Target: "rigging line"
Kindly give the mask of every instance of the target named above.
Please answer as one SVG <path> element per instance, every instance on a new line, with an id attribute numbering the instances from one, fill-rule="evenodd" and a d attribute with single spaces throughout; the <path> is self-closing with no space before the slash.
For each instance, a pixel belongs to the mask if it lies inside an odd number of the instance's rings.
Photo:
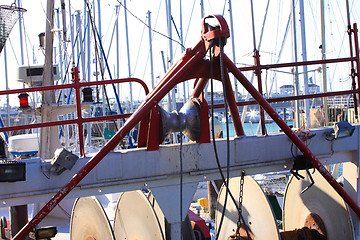
<path id="1" fill-rule="evenodd" d="M 173 24 L 176 32 L 180 41 L 181 41 L 181 37 L 175 22 L 171 14 L 171 21 Z M 175 55 L 177 51 L 177 48 L 178 44 L 175 48 L 174 55 Z"/>
<path id="2" fill-rule="evenodd" d="M 278 15 L 276 20 L 278 21 L 276 23 L 275 26 L 279 26 L 280 25 L 281 9 L 282 3 L 280 0 L 278 6 L 278 11 L 277 13 Z M 276 27 L 276 34 L 275 38 L 276 42 L 275 47 L 275 52 L 277 52 L 278 44 L 278 40 L 280 33 L 279 33 L 280 31 L 280 27 Z M 273 62 L 273 59 L 271 55 L 270 58 L 270 62 Z"/>
<path id="3" fill-rule="evenodd" d="M 315 16 L 312 4 L 309 2 L 306 3 L 309 5 L 309 6 L 313 20 L 314 24 L 310 24 L 310 26 L 314 27 L 315 33 L 318 33 L 316 34 L 311 34 L 313 38 L 313 42 L 318 42 L 318 39 L 321 38 L 317 35 L 322 32 L 318 30 L 315 18 Z M 313 30 L 312 32 L 314 32 Z M 321 39 L 320 40 L 321 42 Z"/>
<path id="4" fill-rule="evenodd" d="M 110 79 L 113 79 L 112 76 L 108 62 L 107 58 L 106 58 L 104 50 L 102 44 L 100 40 L 101 39 L 99 34 L 94 23 L 92 16 L 90 12 L 89 4 L 87 3 L 86 2 L 87 7 L 89 10 L 89 17 L 91 24 L 94 36 L 95 43 L 96 42 L 97 42 L 100 48 L 101 52 L 104 57 L 105 62 L 106 66 Z M 123 112 L 119 98 L 119 97 L 116 90 L 115 84 L 112 84 L 113 89 L 115 96 L 117 102 L 118 108 L 121 114 L 123 114 Z M 130 136 L 129 133 L 127 135 L 128 137 L 130 148 L 133 148 L 133 144 Z M 124 118 L 122 119 L 125 124 L 126 120 Z M 96 35 L 99 40 L 100 41 L 96 41 Z M 97 44 L 96 45 L 97 47 Z"/>
<path id="5" fill-rule="evenodd" d="M 268 11 L 270 0 L 268 0 L 267 5 L 265 12 L 264 18 L 263 21 L 262 28 L 261 30 L 259 43 L 257 48 L 260 52 L 261 45 L 263 38 L 263 37 L 265 26 L 266 21 L 267 17 Z M 254 46 L 255 48 L 255 45 Z"/>
<path id="6" fill-rule="evenodd" d="M 175 22 L 171 14 L 171 20 L 174 26 L 176 32 L 179 39 L 181 39 L 180 34 L 177 27 Z"/>
<path id="7" fill-rule="evenodd" d="M 64 76 L 63 83 L 65 82 L 69 72 L 70 66 L 72 63 L 72 61 L 69 61 L 66 67 L 65 75 Z M 70 102 L 73 90 L 73 88 L 70 88 L 69 95 L 68 93 L 66 104 L 69 104 Z M 72 47 L 74 48 L 80 33 L 80 28 L 79 28 L 76 34 L 74 42 Z M 87 25 L 85 27 L 83 39 L 81 45 L 85 40 L 86 36 L 86 32 L 89 26 L 88 22 Z M 62 88 L 58 96 L 57 103 L 59 106 L 61 98 L 61 97 L 63 90 Z M 70 56 L 68 55 L 66 49 L 65 51 L 66 55 L 64 57 L 64 61 L 65 63 L 65 58 L 67 57 L 71 59 L 72 58 L 72 54 L 74 54 L 74 51 L 71 51 L 71 55 Z M 59 139 L 61 138 L 63 130 L 63 126 L 60 127 L 59 135 Z M 78 66 L 80 62 L 80 58 L 81 54 L 79 54 L 77 59 L 77 63 L 76 65 L 78 68 Z M 61 39 L 57 39 L 60 41 L 61 41 Z M 58 37 L 57 35 L 54 36 Z"/>
<path id="8" fill-rule="evenodd" d="M 11 41 L 11 39 L 9 36 L 8 40 L 10 44 L 11 48 L 15 58 L 17 65 L 19 65 L 19 62 L 16 55 L 15 51 L 13 47 L 13 45 Z"/>
<path id="9" fill-rule="evenodd" d="M 211 4 L 210 0 L 208 0 L 208 3 L 210 10 L 211 13 L 214 12 L 211 6 Z M 225 4 L 226 4 L 226 3 L 225 2 Z M 205 11 L 205 8 L 204 9 Z M 206 15 L 205 14 L 205 16 L 206 16 Z"/>
<path id="10" fill-rule="evenodd" d="M 212 133 L 212 140 L 214 152 L 215 157 L 217 166 L 222 180 L 232 200 L 232 201 L 241 217 L 242 221 L 245 222 L 245 221 L 242 214 L 240 209 L 233 195 L 228 186 L 228 181 L 227 183 L 223 172 L 221 167 L 217 151 L 216 143 L 215 139 L 215 135 L 214 128 L 215 130 L 214 123 L 214 112 L 213 95 L 214 91 L 213 76 L 212 57 L 211 50 L 209 50 L 210 56 L 210 76 L 211 82 L 210 80 L 211 96 L 211 113 L 212 121 L 211 119 Z M 223 212 L 225 208 L 226 210 L 227 199 L 225 198 L 224 206 L 223 207 Z M 220 223 L 219 226 L 218 233 L 220 232 L 222 223 Z M 248 229 L 247 231 L 247 227 L 245 224 L 245 228 L 246 232 L 249 237 Z M 225 105 L 226 109 L 227 105 Z M 250 236 L 249 239 L 251 239 Z"/>
<path id="11" fill-rule="evenodd" d="M 192 20 L 193 13 L 195 6 L 194 8 L 196 0 L 194 0 L 193 3 L 193 5 L 191 9 L 191 12 L 187 27 L 186 34 L 185 33 L 184 43 L 186 42 L 190 27 L 191 20 Z"/>
<path id="12" fill-rule="evenodd" d="M 253 5 L 253 0 L 250 0 L 251 10 L 252 27 L 253 43 L 254 51 L 256 51 L 257 50 L 256 45 L 255 30 L 254 16 Z"/>
<path id="13" fill-rule="evenodd" d="M 106 35 L 107 37 L 110 30 L 111 24 L 108 24 L 108 26 L 106 30 L 105 35 L 103 36 L 103 40 L 105 43 L 106 39 Z M 116 19 L 117 17 L 119 13 L 116 13 L 116 12 L 115 8 L 114 8 L 111 16 L 109 22 L 112 22 L 114 17 L 114 13 L 115 15 Z M 116 22 L 118 20 L 115 20 L 115 21 Z"/>
<path id="14" fill-rule="evenodd" d="M 143 73 L 142 79 L 145 79 L 145 77 L 147 66 L 150 56 L 150 52 L 148 52 L 146 61 Z M 159 4 L 157 13 L 155 22 L 154 27 L 155 28 L 156 28 L 159 16 L 160 8 L 161 8 L 162 0 L 161 0 Z M 153 31 L 151 38 L 151 43 L 149 44 L 152 44 L 154 35 L 154 33 Z M 140 91 L 138 95 L 139 97 L 140 95 Z"/>
<path id="15" fill-rule="evenodd" d="M 341 15 L 341 19 L 343 24 L 343 26 L 347 26 L 347 23 L 346 23 L 342 14 L 339 14 Z M 337 9 L 341 9 L 339 5 L 339 2 L 337 1 L 335 1 L 337 5 Z M 338 16 L 338 15 L 334 15 L 337 16 Z M 336 22 L 337 24 L 337 21 Z"/>
<path id="16" fill-rule="evenodd" d="M 335 67 L 333 72 L 333 76 L 330 81 L 330 92 L 332 89 L 332 85 L 335 78 L 336 68 L 337 70 L 338 64 L 337 62 L 335 65 Z M 342 50 L 345 38 L 348 35 L 346 34 L 348 33 L 344 32 L 341 44 L 338 55 L 338 59 L 339 58 Z"/>
<path id="17" fill-rule="evenodd" d="M 107 92 L 106 87 L 104 84 L 103 89 L 104 93 L 107 105 L 107 106 L 109 109 L 110 115 L 111 113 L 111 106 L 109 100 L 109 98 Z M 98 47 L 99 43 L 96 38 L 96 35 L 95 37 L 94 35 L 95 47 L 95 53 L 98 59 L 99 57 L 100 59 L 100 55 L 97 45 Z M 96 30 L 94 26 L 94 22 L 93 22 L 91 14 L 89 12 L 89 18 L 92 26 L 93 34 L 95 35 L 95 30 Z M 102 65 L 100 68 L 100 71 L 102 79 L 104 79 L 104 69 Z M 118 131 L 118 127 L 116 121 L 117 120 L 112 120 L 112 121 L 114 124 L 116 131 Z M 104 58 L 107 59 L 104 53 L 105 52 L 101 52 L 104 54 Z M 103 115 L 106 115 L 106 110 L 105 113 L 103 111 Z M 100 42 L 100 37 L 99 40 Z"/>
<path id="18" fill-rule="evenodd" d="M 184 48 L 186 47 L 178 41 L 152 28 L 142 20 L 134 14 L 127 8 L 126 8 L 120 0 L 117 0 L 120 5 L 123 6 L 126 11 L 136 19 L 146 26 L 147 27 L 152 31 L 178 44 Z"/>
<path id="19" fill-rule="evenodd" d="M 142 34 L 140 39 L 141 39 L 139 44 L 138 51 L 134 67 L 132 75 L 136 75 L 135 74 L 137 67 L 138 62 L 140 54 L 142 48 L 141 48 L 144 36 L 145 30 L 145 25 L 143 28 Z"/>
<path id="20" fill-rule="evenodd" d="M 182 240 L 183 238 L 183 233 L 182 229 L 183 221 L 183 216 L 182 212 L 183 206 L 183 160 L 182 156 L 183 146 L 183 135 L 180 121 L 179 120 L 180 138 L 180 175 L 180 239 Z M 179 115 L 176 116 L 179 118 Z"/>
<path id="21" fill-rule="evenodd" d="M 288 19 L 286 28 L 283 39 L 281 45 L 277 61 L 275 62 L 279 64 L 282 54 L 285 44 L 286 39 L 290 28 L 291 18 L 292 14 L 290 10 L 290 13 Z M 276 78 L 272 78 L 270 85 L 269 92 L 270 93 L 271 93 L 275 79 Z M 275 72 L 274 76 L 275 74 L 276 76 L 276 72 L 282 72 L 277 70 L 271 70 Z"/>
<path id="22" fill-rule="evenodd" d="M 224 16 L 226 5 L 226 0 L 224 0 L 224 4 L 222 14 L 222 16 Z"/>
<path id="23" fill-rule="evenodd" d="M 118 17 L 115 21 L 112 33 L 110 40 L 108 51 L 106 56 L 107 58 L 109 57 L 112 44 L 114 37 L 116 26 L 116 25 L 118 21 Z M 101 66 L 104 71 L 105 67 L 106 66 Z"/>
<path id="24" fill-rule="evenodd" d="M 260 36 L 258 47 L 259 52 L 261 48 L 261 44 L 263 39 L 263 34 L 265 29 L 265 25 L 267 17 L 268 10 L 269 6 L 270 0 L 268 0 L 266 9 L 263 22 L 261 31 Z M 242 115 L 241 119 L 241 123 L 244 124 L 247 110 L 248 106 L 247 105 L 243 107 Z M 250 83 L 253 83 L 254 77 L 255 75 L 253 71 L 250 81 Z M 248 101 L 250 97 L 250 93 L 247 93 L 246 97 L 246 101 Z"/>

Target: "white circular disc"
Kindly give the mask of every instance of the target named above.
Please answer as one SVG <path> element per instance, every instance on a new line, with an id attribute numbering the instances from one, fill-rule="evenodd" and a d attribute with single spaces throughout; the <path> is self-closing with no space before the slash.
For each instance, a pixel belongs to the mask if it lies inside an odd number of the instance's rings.
<path id="1" fill-rule="evenodd" d="M 271 240 L 280 239 L 280 237 L 276 223 L 275 217 L 269 202 L 258 183 L 250 176 L 245 176 L 244 180 L 243 191 L 242 214 L 245 220 L 246 224 L 256 240 L 263 240 L 267 239 Z M 227 239 L 235 233 L 237 227 L 238 213 L 237 209 L 230 196 L 228 196 L 225 214 L 224 218 L 218 239 Z M 222 214 L 222 212 L 225 200 L 226 191 L 226 187 L 223 185 L 219 193 L 215 221 L 216 230 L 218 230 Z M 240 189 L 240 177 L 230 179 L 229 184 L 229 188 L 238 204 Z"/>
<path id="2" fill-rule="evenodd" d="M 304 169 L 298 173 L 306 178 L 303 180 L 299 180 L 292 176 L 287 185 L 284 199 L 283 210 L 283 225 L 285 231 L 289 231 L 304 227 L 306 218 L 310 215 L 310 213 L 318 215 L 324 223 L 328 240 L 347 239 L 354 239 L 352 223 L 350 217 L 346 204 L 338 194 L 317 170 L 312 174 L 313 170 L 309 170 L 315 183 L 315 184 L 306 191 L 301 194 L 302 190 L 309 186 L 310 182 L 308 175 Z"/>
<path id="3" fill-rule="evenodd" d="M 116 240 L 147 240 L 145 239 L 163 240 L 165 239 L 158 219 L 152 206 L 147 198 L 142 191 L 132 191 L 130 192 L 124 192 L 119 198 L 115 213 L 114 224 L 114 233 Z"/>
<path id="4" fill-rule="evenodd" d="M 110 223 L 105 213 L 103 208 L 98 200 L 94 197 L 86 197 L 82 198 L 78 198 L 74 204 L 71 217 L 70 232 L 70 240 L 114 240 L 114 237 Z"/>

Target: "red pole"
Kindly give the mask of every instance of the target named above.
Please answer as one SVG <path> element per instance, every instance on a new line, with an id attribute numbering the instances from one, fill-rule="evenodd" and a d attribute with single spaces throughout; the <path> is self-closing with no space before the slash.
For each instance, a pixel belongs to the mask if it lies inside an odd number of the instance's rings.
<path id="1" fill-rule="evenodd" d="M 123 126 L 104 146 L 97 154 L 88 161 L 86 165 L 79 170 L 66 185 L 61 188 L 41 210 L 37 213 L 35 217 L 22 228 L 12 240 L 23 240 L 36 225 L 42 221 L 63 198 L 87 175 L 110 151 L 114 149 L 117 145 L 126 135 L 151 109 L 185 76 L 188 71 L 192 71 L 197 63 L 202 59 L 205 54 L 205 48 L 199 48 L 195 53 L 193 49 L 187 52 L 183 59 L 189 59 L 179 71 L 170 76 L 163 79 L 164 83 L 162 87 L 157 89 L 157 91 L 152 93 L 148 100 L 137 109 Z"/>
<path id="2" fill-rule="evenodd" d="M 260 120 L 262 135 L 266 135 L 265 120 L 264 110 L 260 105 L 259 108 L 260 116 Z M 258 91 L 261 95 L 263 94 L 262 87 L 261 70 L 262 69 L 258 68 L 259 69 L 255 70 L 255 73 L 257 77 L 258 85 Z M 255 66 L 259 67 L 260 66 L 260 55 L 258 50 L 255 50 L 254 53 L 254 58 Z"/>
<path id="3" fill-rule="evenodd" d="M 306 158 L 310 160 L 313 165 L 329 183 L 334 189 L 353 210 L 360 218 L 360 209 L 358 205 L 351 198 L 336 180 L 332 176 L 315 156 L 309 149 L 287 125 L 270 105 L 263 97 L 237 68 L 228 57 L 224 53 L 224 60 L 225 64 L 230 71 L 232 73 L 254 98 L 264 109 L 297 147 L 306 157 Z"/>
<path id="4" fill-rule="evenodd" d="M 227 70 L 225 68 L 225 86 L 227 101 L 228 106 L 230 111 L 233 124 L 235 130 L 236 136 L 241 136 L 245 135 L 241 122 L 241 121 L 238 108 L 237 107 L 236 100 L 232 89 L 230 80 L 229 75 Z"/>
<path id="5" fill-rule="evenodd" d="M 77 119 L 78 130 L 79 146 L 80 156 L 84 157 L 85 155 L 84 149 L 83 128 L 83 121 L 81 107 L 81 100 L 80 89 L 79 82 L 80 84 L 79 76 L 79 72 L 77 67 L 74 67 L 72 70 L 72 75 L 74 83 L 76 99 L 76 103 Z"/>
<path id="6" fill-rule="evenodd" d="M 359 74 L 360 69 L 360 65 L 359 50 L 359 45 L 358 32 L 357 25 L 355 22 L 353 25 L 354 33 L 355 55 L 356 61 L 355 59 L 356 65 L 356 73 L 355 73 L 357 78 L 358 88 L 356 89 L 358 92 L 359 98 L 357 99 L 360 99 L 360 72 Z M 360 109 L 360 106 L 359 107 Z"/>

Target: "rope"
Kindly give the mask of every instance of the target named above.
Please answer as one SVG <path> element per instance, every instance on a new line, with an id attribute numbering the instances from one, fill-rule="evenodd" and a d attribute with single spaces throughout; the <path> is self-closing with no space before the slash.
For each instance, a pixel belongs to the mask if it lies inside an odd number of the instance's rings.
<path id="1" fill-rule="evenodd" d="M 117 0 L 119 4 L 123 7 L 124 7 L 125 10 L 135 18 L 147 27 L 152 31 L 178 44 L 184 48 L 185 50 L 185 46 L 178 41 L 174 39 L 173 39 L 166 35 L 152 28 L 146 23 L 134 14 L 127 8 L 124 5 L 120 0 Z"/>

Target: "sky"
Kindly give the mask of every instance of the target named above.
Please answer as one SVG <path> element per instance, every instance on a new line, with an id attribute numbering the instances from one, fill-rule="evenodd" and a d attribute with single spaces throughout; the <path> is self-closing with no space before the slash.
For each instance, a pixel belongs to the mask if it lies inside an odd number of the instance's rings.
<path id="1" fill-rule="evenodd" d="M 254 0 L 254 11 L 255 42 L 253 38 L 250 0 L 232 1 L 232 9 L 234 32 L 235 61 L 238 67 L 253 65 L 254 61 L 253 57 L 254 43 L 260 52 L 262 64 L 293 62 L 293 45 L 291 28 L 285 33 L 291 7 L 289 0 Z M 146 1 L 142 0 L 126 0 L 130 54 L 130 76 L 142 79 L 151 89 L 151 80 L 149 54 L 149 30 L 140 20 L 147 22 L 147 11 L 151 12 L 152 28 L 158 32 L 168 36 L 166 20 L 166 4 L 165 0 Z M 172 27 L 173 63 L 182 56 L 182 48 L 177 42 L 181 41 L 177 33 L 180 29 L 180 9 L 182 9 L 182 25 L 184 44 L 186 48 L 192 47 L 200 40 L 201 20 L 201 13 L 200 0 L 193 0 L 181 1 L 177 0 L 171 2 L 171 10 L 174 23 Z M 24 64 L 43 64 L 44 59 L 43 52 L 39 49 L 38 34 L 45 31 L 46 11 L 46 0 L 22 0 L 20 5 L 28 11 L 23 14 L 24 28 Z M 346 16 L 345 1 L 325 0 L 326 57 L 331 58 L 346 57 L 349 53 Z M 120 4 L 117 0 L 102 0 L 100 10 L 102 43 L 107 54 L 109 51 L 108 60 L 113 78 L 117 77 L 115 34 L 110 47 L 116 19 L 115 6 Z M 308 61 L 321 59 L 320 8 L 319 1 L 305 1 L 305 21 L 307 56 Z M 16 80 L 16 67 L 21 64 L 19 41 L 19 25 L 16 23 L 6 44 L 6 51 L 8 66 L 9 88 L 23 88 Z M 160 34 L 152 32 L 152 39 L 155 82 L 159 81 L 165 73 L 161 53 L 164 52 L 166 69 L 170 67 L 169 40 Z M 349 76 L 349 64 L 333 64 L 328 66 L 328 89 L 335 90 L 345 90 L 350 88 L 351 82 Z M 279 71 L 262 71 L 263 87 L 264 91 L 271 92 L 277 91 L 281 85 L 292 84 L 291 68 L 284 68 Z M 119 78 L 125 78 L 129 76 L 129 69 L 126 42 L 124 7 L 120 5 L 118 18 L 119 24 L 119 42 L 120 46 L 119 55 L 120 61 Z M 211 14 L 222 14 L 230 25 L 229 0 L 224 1 L 214 0 L 204 0 L 204 8 L 205 16 Z M 76 0 L 66 1 L 67 30 L 70 24 L 69 9 L 73 13 L 80 11 L 82 20 L 84 11 L 84 1 Z M 69 45 L 66 49 L 64 41 L 59 41 L 62 45 L 60 52 L 58 33 L 54 35 L 55 56 L 54 61 L 59 63 L 59 58 L 65 54 L 70 57 L 73 52 Z M 87 75 L 87 69 L 80 66 L 83 81 L 94 80 L 95 64 L 93 63 L 95 58 L 94 47 L 91 45 L 91 54 L 85 58 L 90 60 L 91 75 Z M 360 2 L 356 0 L 349 0 L 351 8 L 351 22 L 360 21 Z M 299 13 L 299 4 L 296 0 L 296 24 L 297 30 L 298 60 L 302 62 Z M 313 82 L 321 86 L 321 71 L 315 71 L 321 66 L 310 66 L 307 73 Z M 133 84 L 133 99 L 143 99 L 144 95 L 142 90 Z M 95 8 L 95 20 L 99 31 L 99 14 L 97 1 L 89 1 L 90 6 Z M 1 79 L 5 80 L 4 51 L 0 55 L 0 73 Z M 129 90 L 128 85 L 121 85 L 120 96 L 122 100 L 128 99 Z M 230 38 L 225 48 L 225 52 L 232 60 L 233 56 L 233 48 Z M 9 5 L 14 1 L 2 0 L 1 4 Z M 59 8 L 61 0 L 55 0 L 55 8 Z M 245 72 L 248 79 L 252 78 L 253 72 Z M 0 106 L 4 103 L 4 97 L 0 97 Z M 302 81 L 303 74 L 300 74 L 300 82 L 302 87 Z M 244 91 L 240 86 L 239 92 L 244 95 Z M 178 92 L 182 96 L 182 84 Z M 15 101 L 17 97 L 12 94 L 11 99 Z M 5 84 L 1 84 L 0 88 L 5 90 Z M 82 21 L 82 32 L 86 26 Z M 74 49 L 75 55 L 78 50 L 76 45 Z M 109 74 L 105 74 L 105 79 L 109 79 Z M 217 85 L 216 90 L 220 91 L 221 87 Z M 55 28 L 57 28 L 57 21 L 55 16 Z M 66 39 L 70 41 L 70 33 Z M 191 81 L 188 86 L 193 86 Z"/>

